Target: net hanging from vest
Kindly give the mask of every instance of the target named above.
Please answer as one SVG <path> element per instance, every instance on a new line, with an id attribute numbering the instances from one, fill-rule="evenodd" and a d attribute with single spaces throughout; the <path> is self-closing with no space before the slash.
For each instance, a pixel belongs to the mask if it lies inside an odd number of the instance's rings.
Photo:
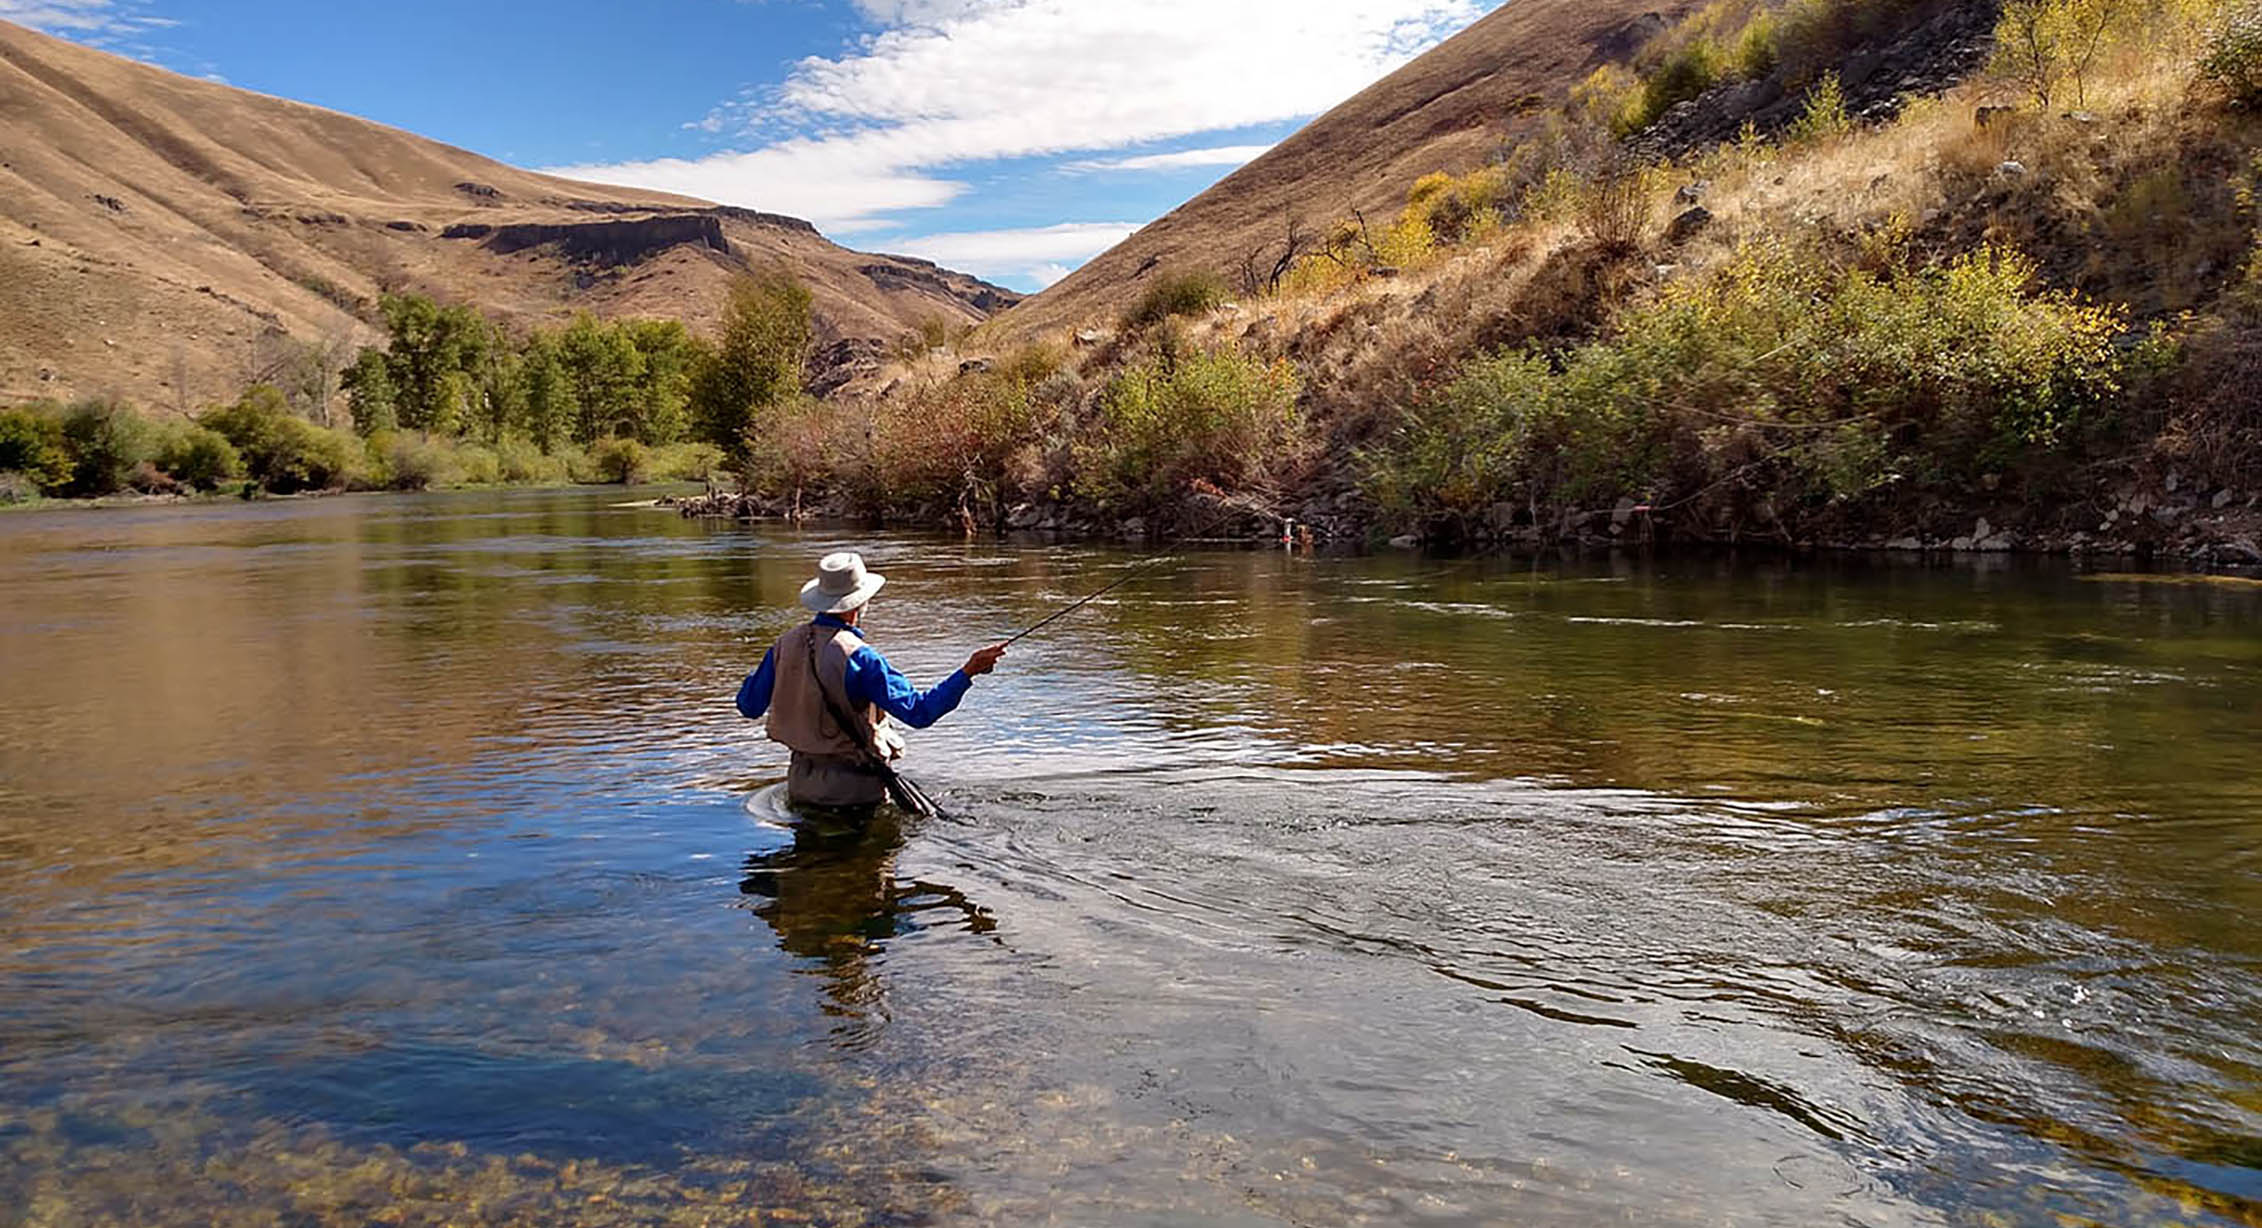
<path id="1" fill-rule="evenodd" d="M 825 677 L 819 665 L 818 636 L 808 635 L 811 678 L 831 718 L 857 746 L 868 770 L 880 778 L 891 802 L 902 810 L 919 818 L 934 818 L 942 815 L 941 806 L 914 781 L 898 771 L 874 743 L 870 723 L 854 719 L 843 702 L 837 701 L 825 683 Z"/>

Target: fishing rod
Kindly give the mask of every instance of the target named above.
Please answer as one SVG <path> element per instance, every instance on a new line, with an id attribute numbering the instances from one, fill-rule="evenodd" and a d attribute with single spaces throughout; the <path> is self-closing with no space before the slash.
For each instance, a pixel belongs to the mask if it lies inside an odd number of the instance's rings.
<path id="1" fill-rule="evenodd" d="M 1079 598 L 1004 641 L 1008 647 L 1088 605 L 1131 580 L 1143 569 L 1174 556 L 1158 552 L 1127 567 L 1123 573 L 1107 584 Z M 1226 504 L 1222 512 L 1199 529 L 1170 539 L 1164 546 L 1174 545 L 1205 536 L 1235 514 L 1257 514 L 1279 519 L 1276 514 L 1247 506 L 1245 501 L 1236 501 L 1208 482 L 1196 482 L 1194 492 Z"/>

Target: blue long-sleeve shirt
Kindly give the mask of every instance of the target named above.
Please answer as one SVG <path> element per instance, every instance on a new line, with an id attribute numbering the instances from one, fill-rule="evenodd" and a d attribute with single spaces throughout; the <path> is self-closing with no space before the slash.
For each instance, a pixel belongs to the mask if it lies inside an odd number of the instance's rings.
<path id="1" fill-rule="evenodd" d="M 843 629 L 857 636 L 859 644 L 846 660 L 843 685 L 851 705 L 872 704 L 913 729 L 925 729 L 959 706 L 972 681 L 961 669 L 930 690 L 922 692 L 870 645 L 861 642 L 862 633 L 834 615 L 819 615 L 814 621 L 821 626 Z M 775 648 L 767 651 L 759 667 L 745 679 L 737 695 L 736 707 L 747 719 L 762 719 L 772 700 L 775 682 Z"/>

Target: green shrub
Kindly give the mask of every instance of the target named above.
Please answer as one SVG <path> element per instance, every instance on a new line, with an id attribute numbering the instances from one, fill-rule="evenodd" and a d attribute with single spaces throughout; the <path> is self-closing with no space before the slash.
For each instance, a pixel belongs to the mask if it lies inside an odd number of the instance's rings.
<path id="1" fill-rule="evenodd" d="M 649 459 L 647 480 L 658 482 L 683 481 L 708 481 L 722 470 L 726 459 L 721 449 L 705 442 L 690 442 L 669 445 L 653 449 Z"/>
<path id="2" fill-rule="evenodd" d="M 1845 108 L 1845 100 L 1839 77 L 1834 71 L 1825 74 L 1809 91 L 1799 117 L 1792 122 L 1786 133 L 1792 142 L 1810 142 L 1826 140 L 1845 135 L 1853 130 L 1853 123 Z"/>
<path id="3" fill-rule="evenodd" d="M 516 484 L 543 485 L 561 485 L 571 480 L 566 455 L 547 455 L 530 440 L 515 436 L 507 436 L 497 445 L 496 452 L 501 481 Z"/>
<path id="4" fill-rule="evenodd" d="M 371 481 L 370 456 L 384 454 L 376 445 L 365 451 L 362 441 L 348 431 L 318 427 L 291 414 L 280 391 L 264 385 L 248 390 L 235 404 L 206 412 L 199 424 L 220 434 L 239 451 L 249 477 L 268 491 L 287 494 L 310 490 L 342 489 Z"/>
<path id="5" fill-rule="evenodd" d="M 372 435 L 372 450 L 382 457 L 385 483 L 391 490 L 418 491 L 458 484 L 464 476 L 452 449 L 446 442 L 411 432 Z"/>
<path id="6" fill-rule="evenodd" d="M 196 424 L 177 424 L 168 430 L 157 460 L 158 465 L 180 483 L 199 490 L 210 491 L 244 476 L 244 464 L 240 453 L 228 439 L 217 431 Z"/>
<path id="7" fill-rule="evenodd" d="M 639 484 L 650 480 L 651 448 L 632 438 L 606 438 L 596 441 L 591 450 L 591 460 L 598 482 L 616 484 Z"/>
<path id="8" fill-rule="evenodd" d="M 61 431 L 73 468 L 64 493 L 81 497 L 108 495 L 126 489 L 137 466 L 154 458 L 157 440 L 154 425 L 128 405 L 114 401 L 96 399 L 76 403 L 62 414 Z"/>
<path id="9" fill-rule="evenodd" d="M 1298 376 L 1287 361 L 1268 363 L 1236 355 L 1195 352 L 1139 364 L 1117 375 L 1101 394 L 1098 415 L 1074 444 L 1078 491 L 1111 506 L 1135 509 L 1157 507 L 1186 494 L 1194 480 L 1204 480 L 1229 490 L 1270 487 L 1301 452 Z"/>
<path id="10" fill-rule="evenodd" d="M 455 450 L 455 458 L 459 471 L 459 482 L 466 485 L 497 485 L 503 481 L 498 450 L 477 444 L 459 444 Z"/>
<path id="11" fill-rule="evenodd" d="M 1728 59 L 1710 38 L 1698 38 L 1670 54 L 1656 70 L 1645 77 L 1640 91 L 1628 109 L 1620 114 L 1617 127 L 1622 134 L 1635 132 L 1653 123 L 1679 103 L 1699 97 L 1723 80 Z"/>
<path id="12" fill-rule="evenodd" d="M 1228 299 L 1224 281 L 1214 273 L 1203 270 L 1160 275 L 1125 315 L 1124 322 L 1129 327 L 1145 327 L 1173 317 L 1198 315 L 1213 309 Z"/>
<path id="13" fill-rule="evenodd" d="M 1614 336 L 1558 355 L 1513 352 L 1472 363 L 1443 393 L 1413 412 L 1389 444 L 1366 457 L 1368 494 L 1402 519 L 1433 523 L 1469 523 L 1504 502 L 1546 526 L 1561 512 L 1632 497 L 1681 510 L 1712 531 L 1776 531 L 1782 520 L 1891 488 L 1953 493 L 1989 471 L 2043 479 L 2110 420 L 2132 359 L 2114 345 L 2127 316 L 2069 294 L 2031 290 L 2034 265 L 2016 254 L 1987 250 L 1890 280 L 1768 247 L 1747 251 L 1714 276 L 1669 287 L 1656 302 L 1621 315 Z"/>
<path id="14" fill-rule="evenodd" d="M 34 409 L 0 410 L 0 472 L 16 474 L 43 493 L 60 493 L 71 480 L 73 467 L 59 415 Z"/>
<path id="15" fill-rule="evenodd" d="M 2201 74 L 2223 87 L 2238 104 L 2245 106 L 2262 105 L 2262 5 L 2251 5 L 2240 10 L 2212 35 L 2199 62 Z"/>

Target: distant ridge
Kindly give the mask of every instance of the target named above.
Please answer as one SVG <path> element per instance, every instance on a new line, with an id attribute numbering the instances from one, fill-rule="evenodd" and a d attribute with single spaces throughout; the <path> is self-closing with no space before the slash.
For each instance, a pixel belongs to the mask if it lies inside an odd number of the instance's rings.
<path id="1" fill-rule="evenodd" d="M 376 298 L 394 289 L 424 292 L 524 324 L 585 309 L 607 316 L 683 317 L 697 326 L 719 311 L 728 279 L 743 270 L 783 268 L 811 286 L 822 341 L 891 340 L 935 317 L 955 326 L 979 321 L 1019 300 L 1015 293 L 918 260 L 862 254 L 829 243 L 805 220 L 650 191 L 602 186 L 542 175 L 345 114 L 182 76 L 0 22 L 0 402 L 117 393 L 154 406 L 188 406 L 235 395 L 279 337 L 364 342 Z"/>
<path id="2" fill-rule="evenodd" d="M 1033 335 L 1111 319 L 1140 294 L 1144 278 L 1160 269 L 1208 269 L 1223 274 L 1260 245 L 1279 243 L 1291 216 L 1313 229 L 1362 209 L 1372 216 L 1393 216 L 1416 178 L 1433 170 L 1467 170 L 1483 162 L 1532 115 L 1543 113 L 1604 60 L 1624 58 L 1650 34 L 1694 5 L 1687 0 L 1514 0 L 1322 116 L 1261 157 L 1002 317 L 996 327 L 1009 337 Z"/>

